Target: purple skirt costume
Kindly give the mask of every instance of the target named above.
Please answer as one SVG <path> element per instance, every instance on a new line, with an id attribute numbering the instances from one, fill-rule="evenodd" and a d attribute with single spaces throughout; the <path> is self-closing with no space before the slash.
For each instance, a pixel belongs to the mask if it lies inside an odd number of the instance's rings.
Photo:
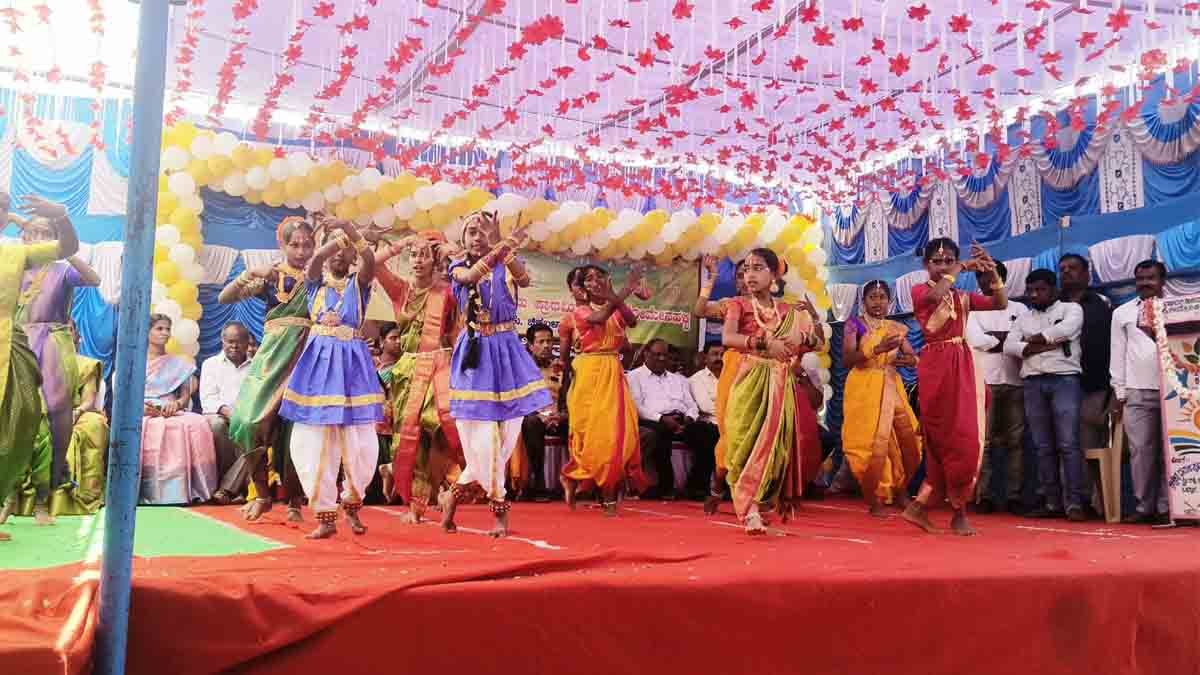
<path id="1" fill-rule="evenodd" d="M 492 271 L 489 279 L 482 279 L 478 284 L 480 307 L 479 361 L 477 367 L 468 369 L 463 366 L 469 339 L 467 331 L 461 331 L 453 348 L 450 381 L 451 393 L 450 412 L 455 419 L 497 422 L 525 417 L 551 405 L 552 400 L 540 370 L 514 330 L 517 317 L 516 299 L 507 282 L 507 269 L 501 265 Z M 470 287 L 454 282 L 452 289 L 461 314 L 465 316 Z M 466 266 L 466 260 L 453 263 L 451 269 Z M 501 324 L 514 324 L 507 328 Z"/>

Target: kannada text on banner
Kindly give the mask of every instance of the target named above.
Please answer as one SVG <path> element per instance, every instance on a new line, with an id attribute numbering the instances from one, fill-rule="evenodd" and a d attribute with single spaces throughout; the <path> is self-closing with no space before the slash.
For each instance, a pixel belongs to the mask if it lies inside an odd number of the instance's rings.
<path id="1" fill-rule="evenodd" d="M 1166 476 L 1171 516 L 1175 518 L 1200 518 L 1200 399 L 1181 396 L 1174 390 L 1193 391 L 1200 390 L 1200 373 L 1195 372 L 1200 366 L 1200 295 L 1166 300 L 1163 304 L 1164 321 L 1167 327 L 1169 349 L 1172 353 L 1169 362 L 1163 364 L 1161 396 Z"/>

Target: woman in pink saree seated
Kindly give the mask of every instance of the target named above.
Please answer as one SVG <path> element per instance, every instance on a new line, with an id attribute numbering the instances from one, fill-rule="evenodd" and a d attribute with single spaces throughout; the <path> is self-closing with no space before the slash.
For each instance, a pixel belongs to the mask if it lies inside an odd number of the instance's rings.
<path id="1" fill-rule="evenodd" d="M 151 316 L 147 363 L 142 434 L 140 504 L 186 504 L 209 501 L 218 486 L 216 455 L 210 428 L 204 416 L 191 411 L 191 397 L 195 387 L 195 364 L 188 359 L 168 354 L 165 347 L 171 336 L 172 320 L 165 315 L 155 314 Z"/>

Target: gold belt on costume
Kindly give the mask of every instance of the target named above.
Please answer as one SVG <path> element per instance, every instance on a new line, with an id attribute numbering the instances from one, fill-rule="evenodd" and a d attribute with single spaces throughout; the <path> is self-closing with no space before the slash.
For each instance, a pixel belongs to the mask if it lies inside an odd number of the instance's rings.
<path id="1" fill-rule="evenodd" d="M 267 321 L 264 327 L 265 332 L 272 333 L 279 331 L 287 327 L 298 327 L 307 328 L 311 326 L 312 322 L 308 318 L 300 317 L 283 317 Z"/>
<path id="2" fill-rule="evenodd" d="M 942 340 L 927 341 L 926 346 L 955 345 L 964 343 L 963 337 L 953 337 Z"/>
<path id="3" fill-rule="evenodd" d="M 333 337 L 339 340 L 348 341 L 361 338 L 361 334 L 354 327 L 346 325 L 332 326 L 327 326 L 322 324 L 312 325 L 310 335 L 326 336 Z"/>
<path id="4" fill-rule="evenodd" d="M 481 323 L 477 331 L 480 336 L 489 336 L 501 333 L 513 331 L 516 327 L 516 321 L 508 321 L 497 323 Z"/>
<path id="5" fill-rule="evenodd" d="M 591 356 L 595 357 L 602 356 L 607 357 L 616 356 L 620 356 L 619 352 L 607 350 L 605 351 L 581 352 L 573 358 L 579 358 Z"/>

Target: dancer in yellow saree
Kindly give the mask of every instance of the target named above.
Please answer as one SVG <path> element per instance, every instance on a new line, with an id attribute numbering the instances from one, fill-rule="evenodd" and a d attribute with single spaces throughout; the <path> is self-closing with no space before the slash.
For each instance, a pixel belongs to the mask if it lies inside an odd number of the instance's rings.
<path id="1" fill-rule="evenodd" d="M 908 506 L 907 484 L 913 477 L 922 457 L 918 423 L 896 368 L 916 366 L 916 356 L 905 338 L 906 326 L 885 318 L 891 299 L 890 290 L 885 281 L 875 280 L 864 285 L 862 297 L 864 316 L 847 320 L 843 346 L 843 363 L 851 369 L 846 380 L 844 397 L 843 452 L 869 506 L 871 515 L 883 516 L 883 504 L 893 504 L 902 509 Z"/>
<path id="2" fill-rule="evenodd" d="M 77 236 L 64 207 L 33 196 L 25 196 L 24 201 L 25 210 L 33 216 L 44 218 L 57 236 L 57 241 L 48 241 L 35 244 L 0 244 L 0 503 L 3 503 L 30 466 L 34 449 L 34 440 L 42 420 L 41 379 L 36 358 L 21 327 L 14 320 L 16 314 L 22 278 L 26 269 L 74 255 L 79 247 Z M 10 201 L 8 194 L 0 193 L 0 223 L 7 224 Z M 10 540 L 10 535 L 0 531 L 0 541 Z"/>
<path id="3" fill-rule="evenodd" d="M 563 469 L 562 480 L 568 506 L 574 509 L 576 490 L 580 483 L 594 483 L 600 490 L 606 515 L 616 516 L 618 490 L 628 476 L 640 487 L 646 482 L 642 475 L 638 417 L 621 362 L 620 351 L 625 339 L 625 329 L 637 324 L 634 314 L 624 302 L 640 284 L 640 271 L 636 268 L 630 271 L 626 287 L 619 295 L 613 291 L 610 277 L 606 271 L 591 265 L 583 267 L 583 283 L 588 292 L 589 304 L 576 307 L 572 320 L 579 340 L 580 352 L 573 361 L 574 381 L 567 397 L 570 461 Z M 570 355 L 563 354 L 564 363 Z"/>
<path id="4" fill-rule="evenodd" d="M 779 505 L 780 496 L 789 475 L 789 462 L 801 455 L 801 440 L 796 423 L 797 410 L 795 381 L 791 366 L 794 358 L 819 343 L 810 316 L 776 300 L 771 292 L 779 282 L 784 268 L 775 253 L 766 249 L 755 249 L 746 257 L 745 274 L 747 297 L 738 297 L 729 305 L 723 330 L 723 345 L 743 352 L 724 413 L 726 479 L 731 489 L 736 513 L 750 535 L 766 533 L 762 512 Z"/>

